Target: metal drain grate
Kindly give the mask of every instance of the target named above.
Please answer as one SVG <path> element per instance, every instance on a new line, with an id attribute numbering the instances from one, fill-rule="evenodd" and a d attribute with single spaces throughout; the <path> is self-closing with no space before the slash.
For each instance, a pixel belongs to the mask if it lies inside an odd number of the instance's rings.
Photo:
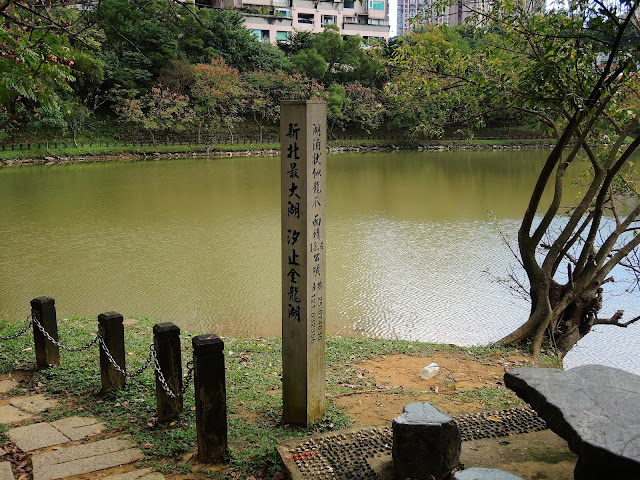
<path id="1" fill-rule="evenodd" d="M 519 407 L 500 411 L 465 414 L 453 417 L 458 426 L 463 441 L 507 436 L 511 434 L 528 433 L 547 429 L 546 423 L 537 415 L 535 411 L 528 407 Z"/>
<path id="2" fill-rule="evenodd" d="M 393 435 L 391 427 L 351 429 L 339 432 L 318 435 L 281 444 L 278 448 L 286 467 L 294 473 L 291 477 L 298 478 L 360 480 L 376 480 L 380 478 L 372 466 L 372 462 L 378 457 L 391 455 Z M 545 422 L 537 416 L 533 410 L 526 406 L 497 411 L 465 414 L 452 417 L 459 427 L 463 441 L 507 436 L 511 434 L 527 433 L 547 429 Z"/>

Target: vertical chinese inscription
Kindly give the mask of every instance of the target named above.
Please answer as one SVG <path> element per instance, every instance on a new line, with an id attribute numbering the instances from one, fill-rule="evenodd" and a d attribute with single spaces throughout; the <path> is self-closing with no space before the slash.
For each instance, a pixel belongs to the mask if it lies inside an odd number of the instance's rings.
<path id="1" fill-rule="evenodd" d="M 326 105 L 319 101 L 298 102 L 283 102 L 281 106 L 281 209 L 282 283 L 283 369 L 283 416 L 286 423 L 305 425 L 325 414 L 325 345 L 326 313 L 325 283 L 326 211 Z"/>

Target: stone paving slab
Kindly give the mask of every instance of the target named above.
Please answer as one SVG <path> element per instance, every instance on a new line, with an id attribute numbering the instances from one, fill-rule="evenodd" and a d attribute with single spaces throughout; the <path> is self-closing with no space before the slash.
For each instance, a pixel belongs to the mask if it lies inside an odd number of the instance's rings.
<path id="1" fill-rule="evenodd" d="M 86 437 L 95 435 L 106 428 L 93 417 L 74 416 L 65 418 L 52 422 L 52 425 L 63 434 L 72 440 L 80 440 Z"/>
<path id="2" fill-rule="evenodd" d="M 13 398 L 9 402 L 12 406 L 33 414 L 38 414 L 48 409 L 58 406 L 58 402 L 51 399 L 47 399 L 42 393 L 37 395 L 33 395 Z"/>
<path id="3" fill-rule="evenodd" d="M 88 457 L 57 464 L 47 464 L 45 465 L 39 464 L 37 468 L 34 461 L 33 476 L 33 480 L 52 480 L 65 478 L 106 469 L 133 462 L 142 458 L 142 451 L 136 448 L 132 448 L 124 450 Z"/>
<path id="4" fill-rule="evenodd" d="M 97 471 L 129 463 L 142 458 L 142 453 L 140 449 L 134 448 L 130 440 L 124 437 L 118 437 L 86 444 L 63 448 L 55 451 L 32 455 L 33 473 L 34 480 L 50 480 Z"/>
<path id="5" fill-rule="evenodd" d="M 1 462 L 0 465 L 0 480 L 14 480 L 10 462 Z"/>
<path id="6" fill-rule="evenodd" d="M 122 474 L 105 477 L 102 478 L 102 480 L 163 480 L 164 476 L 157 472 L 153 472 L 149 467 L 144 469 L 136 470 Z"/>
<path id="7" fill-rule="evenodd" d="M 15 388 L 19 385 L 19 382 L 18 382 L 11 380 L 1 380 L 0 383 L 0 393 L 6 393 Z"/>
<path id="8" fill-rule="evenodd" d="M 62 444 L 69 441 L 69 438 L 64 435 L 48 423 L 38 423 L 36 424 L 14 428 L 7 431 L 8 437 L 22 450 L 26 452 L 50 446 Z"/>
<path id="9" fill-rule="evenodd" d="M 5 424 L 7 425 L 16 423 L 24 420 L 28 420 L 34 416 L 15 407 L 11 405 L 0 405 L 0 424 Z"/>
<path id="10" fill-rule="evenodd" d="M 0 457 L 4 456 L 6 453 L 1 447 L 0 450 Z"/>

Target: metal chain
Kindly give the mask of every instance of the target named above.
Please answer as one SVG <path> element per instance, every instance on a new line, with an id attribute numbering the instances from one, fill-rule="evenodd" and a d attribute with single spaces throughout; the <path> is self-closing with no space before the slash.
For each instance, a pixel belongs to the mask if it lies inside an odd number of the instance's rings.
<path id="1" fill-rule="evenodd" d="M 169 397 L 173 398 L 177 398 L 179 395 L 175 393 L 169 386 L 159 364 L 155 350 L 155 349 L 152 350 L 155 364 L 155 370 L 157 374 L 158 381 L 159 381 L 163 389 Z M 192 379 L 194 367 L 193 366 L 193 361 L 189 361 L 187 364 L 188 370 L 181 390 L 180 395 L 184 395 Z"/>
<path id="2" fill-rule="evenodd" d="M 56 340 L 47 332 L 35 316 L 33 316 L 32 321 L 44 336 L 48 340 L 55 345 L 64 350 L 70 352 L 78 352 L 82 351 L 87 350 L 93 346 L 98 340 L 99 335 L 98 334 L 87 344 L 83 346 L 79 347 L 67 347 Z"/>
<path id="3" fill-rule="evenodd" d="M 181 392 L 183 396 L 192 380 L 194 369 L 194 363 L 193 361 L 189 361 L 188 363 L 187 361 L 187 366 L 188 370 L 183 383 L 183 387 Z"/>
<path id="4" fill-rule="evenodd" d="M 121 367 L 119 366 L 113 357 L 108 349 L 104 340 L 102 336 L 98 333 L 97 336 L 101 346 L 105 354 L 109 361 L 120 374 L 126 375 L 126 371 Z"/>
<path id="5" fill-rule="evenodd" d="M 169 386 L 162 372 L 157 358 L 157 354 L 153 348 L 151 353 L 153 354 L 155 370 L 157 374 L 157 378 L 160 383 L 162 387 L 170 398 L 176 398 L 179 396 L 173 392 Z"/>
<path id="6" fill-rule="evenodd" d="M 32 315 L 27 316 L 27 322 L 23 329 L 21 330 L 17 333 L 13 335 L 7 336 L 0 336 L 0 341 L 8 340 L 12 340 L 17 338 L 25 334 L 29 329 L 33 321 L 32 319 Z"/>
<path id="7" fill-rule="evenodd" d="M 132 378 L 141 375 L 145 369 L 149 366 L 153 358 L 155 353 L 154 346 L 155 345 L 151 344 L 149 350 L 150 348 L 150 352 L 148 357 L 145 362 L 139 369 L 132 373 L 126 373 L 127 378 Z"/>

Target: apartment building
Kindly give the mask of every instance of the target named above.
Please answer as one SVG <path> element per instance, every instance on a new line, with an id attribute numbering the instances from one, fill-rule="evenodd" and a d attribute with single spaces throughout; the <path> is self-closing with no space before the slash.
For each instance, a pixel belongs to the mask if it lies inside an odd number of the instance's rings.
<path id="1" fill-rule="evenodd" d="M 260 0 L 212 0 L 211 6 L 215 8 L 227 8 L 237 10 L 245 19 L 245 25 L 261 40 L 275 43 L 280 40 L 287 40 L 293 31 L 309 31 L 315 33 L 321 32 L 326 25 L 334 24 L 338 26 L 342 35 L 359 35 L 366 39 L 389 39 L 389 17 L 388 0 Z"/>
<path id="2" fill-rule="evenodd" d="M 397 9 L 397 35 L 400 36 L 407 34 L 418 25 L 430 23 L 444 24 L 450 26 L 454 26 L 461 25 L 467 17 L 478 11 L 482 10 L 485 0 L 455 0 L 442 12 L 433 12 L 428 8 L 432 5 L 432 0 L 398 0 Z"/>

